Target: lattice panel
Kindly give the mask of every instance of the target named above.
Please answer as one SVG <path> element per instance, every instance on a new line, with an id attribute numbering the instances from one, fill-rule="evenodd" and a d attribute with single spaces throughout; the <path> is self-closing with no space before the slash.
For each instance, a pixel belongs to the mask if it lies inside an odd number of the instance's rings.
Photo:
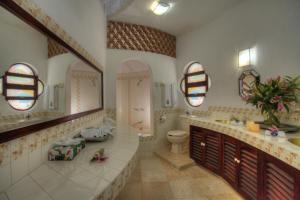
<path id="1" fill-rule="evenodd" d="M 55 41 L 49 38 L 48 39 L 48 58 L 54 57 L 54 56 L 66 53 L 68 53 L 68 51 L 63 47 Z"/>
<path id="2" fill-rule="evenodd" d="M 125 49 L 143 51 L 156 53 L 165 55 L 173 57 L 176 57 L 176 37 L 167 33 L 160 31 L 156 29 L 140 25 L 113 21 L 108 21 L 107 42 L 107 48 L 114 49 Z"/>

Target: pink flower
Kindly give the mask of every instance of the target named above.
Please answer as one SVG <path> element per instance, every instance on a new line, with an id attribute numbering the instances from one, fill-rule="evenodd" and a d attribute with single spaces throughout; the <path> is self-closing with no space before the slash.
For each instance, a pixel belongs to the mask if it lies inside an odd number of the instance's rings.
<path id="1" fill-rule="evenodd" d="M 284 107 L 283 103 L 278 103 L 277 108 L 278 111 L 283 111 Z"/>
<path id="2" fill-rule="evenodd" d="M 274 125 L 268 129 L 272 132 L 278 132 L 280 130 Z"/>
<path id="3" fill-rule="evenodd" d="M 272 98 L 270 102 L 273 103 L 277 103 L 283 98 L 280 96 L 276 96 Z"/>

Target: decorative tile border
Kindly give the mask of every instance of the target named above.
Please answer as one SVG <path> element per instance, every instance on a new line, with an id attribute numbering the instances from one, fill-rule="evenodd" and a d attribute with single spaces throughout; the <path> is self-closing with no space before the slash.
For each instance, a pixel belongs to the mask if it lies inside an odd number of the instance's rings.
<path id="1" fill-rule="evenodd" d="M 41 23 L 49 30 L 52 32 L 61 39 L 67 44 L 74 49 L 92 63 L 100 69 L 102 69 L 102 67 L 100 63 L 98 63 L 96 59 L 91 55 L 76 41 L 60 26 L 49 16 L 31 0 L 11 0 L 14 2 Z"/>
<path id="2" fill-rule="evenodd" d="M 176 57 L 176 37 L 172 35 L 153 28 L 141 25 L 127 23 L 114 21 L 109 21 L 107 27 L 107 48 L 114 49 L 124 49 L 142 51 L 151 52 L 165 55 L 173 57 Z"/>
<path id="3" fill-rule="evenodd" d="M 237 107 L 219 106 L 211 106 L 206 110 L 193 110 L 192 113 L 193 115 L 202 116 L 209 116 L 216 115 L 220 117 L 223 115 L 223 116 L 227 117 L 232 116 L 236 117 L 240 119 L 247 119 L 254 120 L 256 119 L 263 120 L 264 118 L 261 114 L 259 110 L 254 108 L 241 108 Z M 300 113 L 294 106 L 290 109 L 293 110 L 289 113 L 285 112 L 282 112 L 279 116 L 280 120 L 284 123 L 289 123 L 297 125 L 300 125 Z M 297 111 L 292 111 L 295 110 Z"/>
<path id="4" fill-rule="evenodd" d="M 6 130 L 14 128 L 18 122 L 15 121 L 26 119 L 26 114 L 21 114 L 5 115 L 0 117 L 0 132 L 6 131 Z M 40 118 L 41 120 L 44 118 L 54 118 L 64 116 L 64 114 L 63 113 L 55 112 L 41 111 L 43 112 L 31 112 L 30 115 L 31 118 Z"/>

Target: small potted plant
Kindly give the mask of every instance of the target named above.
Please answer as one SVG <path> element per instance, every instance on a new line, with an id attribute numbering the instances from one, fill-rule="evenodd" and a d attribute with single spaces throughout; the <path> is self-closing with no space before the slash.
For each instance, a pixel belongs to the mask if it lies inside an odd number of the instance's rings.
<path id="1" fill-rule="evenodd" d="M 299 92 L 300 88 L 300 76 L 294 78 L 287 76 L 283 78 L 279 76 L 277 78 L 273 78 L 268 80 L 264 83 L 258 83 L 253 85 L 251 89 L 251 95 L 246 99 L 247 103 L 254 105 L 257 108 L 261 110 L 261 114 L 265 117 L 265 124 L 271 127 L 280 127 L 279 113 L 285 111 L 290 112 L 290 106 L 298 101 L 297 93 Z"/>

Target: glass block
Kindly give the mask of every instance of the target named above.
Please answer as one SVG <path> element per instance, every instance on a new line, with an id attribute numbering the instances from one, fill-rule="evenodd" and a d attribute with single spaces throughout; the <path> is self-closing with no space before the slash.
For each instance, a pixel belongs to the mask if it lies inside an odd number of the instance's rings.
<path id="1" fill-rule="evenodd" d="M 22 63 L 17 63 L 19 64 L 15 64 L 9 68 L 8 72 L 20 74 L 29 75 L 34 75 L 34 72 L 32 68 L 27 65 Z"/>
<path id="2" fill-rule="evenodd" d="M 197 72 L 204 71 L 204 70 L 203 66 L 199 63 L 195 63 L 191 64 L 188 68 L 187 73 L 193 73 Z"/>
<path id="3" fill-rule="evenodd" d="M 204 86 L 200 86 L 202 87 L 189 87 L 188 90 L 188 94 L 201 94 L 206 93 L 206 87 Z"/>
<path id="4" fill-rule="evenodd" d="M 10 106 L 11 106 L 15 109 L 25 111 L 23 110 L 27 110 L 29 109 L 34 105 L 35 101 L 36 100 L 9 100 L 8 102 Z"/>
<path id="5" fill-rule="evenodd" d="M 7 97 L 34 97 L 34 90 L 30 90 L 14 89 L 7 89 Z"/>
<path id="6" fill-rule="evenodd" d="M 13 76 L 7 76 L 7 83 L 10 84 L 25 85 L 32 85 L 30 86 L 34 85 L 34 79 L 32 78 L 28 78 Z"/>
<path id="7" fill-rule="evenodd" d="M 199 74 L 201 75 L 188 76 L 188 83 L 191 83 L 202 82 L 206 81 L 206 75 L 204 74 Z"/>
<path id="8" fill-rule="evenodd" d="M 41 96 L 39 95 L 43 94 L 44 90 L 44 85 L 42 81 L 40 80 L 38 80 L 38 95 Z"/>
<path id="9" fill-rule="evenodd" d="M 195 107 L 200 106 L 203 102 L 204 101 L 204 97 L 188 97 L 187 100 L 190 105 Z"/>

